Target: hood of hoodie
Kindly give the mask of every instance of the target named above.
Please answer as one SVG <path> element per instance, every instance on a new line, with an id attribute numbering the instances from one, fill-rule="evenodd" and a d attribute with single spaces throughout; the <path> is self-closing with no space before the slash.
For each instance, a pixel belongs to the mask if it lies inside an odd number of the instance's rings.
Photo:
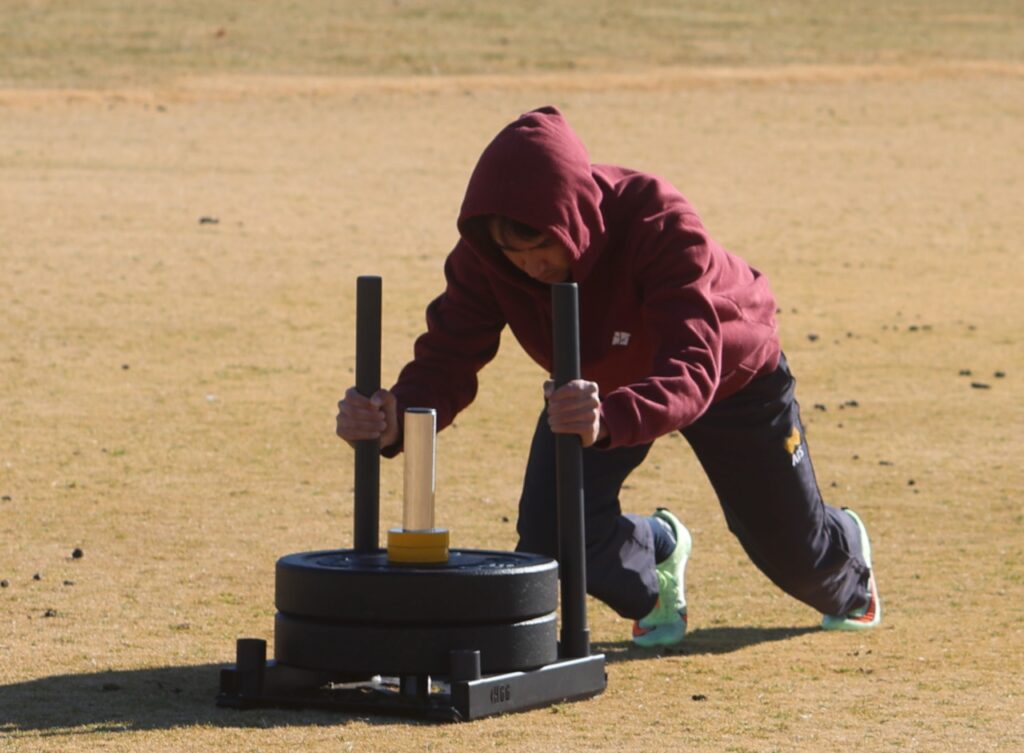
<path id="1" fill-rule="evenodd" d="M 490 215 L 502 215 L 547 233 L 564 245 L 570 254 L 573 280 L 582 283 L 600 254 L 606 240 L 606 229 L 601 210 L 602 190 L 595 176 L 586 148 L 558 109 L 548 106 L 526 113 L 500 131 L 483 152 L 471 176 L 458 220 L 460 236 L 488 265 L 505 275 L 521 276 L 504 257 L 489 235 L 486 220 Z"/>

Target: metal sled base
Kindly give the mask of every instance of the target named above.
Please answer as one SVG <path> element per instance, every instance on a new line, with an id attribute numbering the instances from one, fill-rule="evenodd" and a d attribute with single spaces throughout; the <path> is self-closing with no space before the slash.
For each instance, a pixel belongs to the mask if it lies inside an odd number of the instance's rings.
<path id="1" fill-rule="evenodd" d="M 303 669 L 265 660 L 266 642 L 254 639 L 240 639 L 238 643 L 238 663 L 221 671 L 217 706 L 244 709 L 260 707 L 311 708 L 373 714 L 414 717 L 432 721 L 468 721 L 492 715 L 521 711 L 567 701 L 579 700 L 600 694 L 606 687 L 605 658 L 603 654 L 560 660 L 535 669 L 484 676 L 479 675 L 479 651 L 456 651 L 451 653 L 451 674 L 446 677 L 417 676 L 354 678 L 332 673 Z"/>

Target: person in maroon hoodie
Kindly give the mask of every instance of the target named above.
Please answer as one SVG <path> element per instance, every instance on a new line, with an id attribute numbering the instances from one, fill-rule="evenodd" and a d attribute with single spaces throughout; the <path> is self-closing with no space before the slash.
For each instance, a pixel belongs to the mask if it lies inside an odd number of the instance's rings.
<path id="1" fill-rule="evenodd" d="M 649 517 L 622 513 L 618 494 L 629 473 L 642 463 L 655 439 L 678 430 L 690 443 L 716 491 L 729 527 L 757 567 L 783 590 L 824 614 L 823 628 L 852 630 L 874 627 L 882 618 L 866 530 L 855 512 L 824 505 L 814 474 L 794 393 L 794 381 L 780 347 L 775 317 L 776 303 L 764 276 L 711 239 L 692 205 L 664 179 L 621 167 L 592 163 L 583 144 L 556 107 L 545 107 L 525 114 L 502 130 L 484 150 L 471 177 L 457 222 L 460 238 L 445 262 L 446 289 L 427 306 L 427 327 L 393 387 L 366 398 L 351 387 L 338 405 L 337 434 L 348 442 L 379 438 L 385 457 L 401 452 L 403 409 L 414 406 L 435 407 L 440 430 L 476 397 L 478 371 L 495 356 L 507 325 L 526 352 L 549 373 L 552 367 L 551 284 L 570 280 L 579 286 L 581 378 L 554 390 L 550 381 L 544 384 L 545 403 L 534 432 L 519 505 L 517 550 L 557 556 L 554 433 L 578 433 L 583 447 L 588 592 L 633 622 L 633 640 L 641 646 L 674 645 L 683 639 L 688 622 L 683 579 L 692 537 L 677 517 L 662 507 Z"/>

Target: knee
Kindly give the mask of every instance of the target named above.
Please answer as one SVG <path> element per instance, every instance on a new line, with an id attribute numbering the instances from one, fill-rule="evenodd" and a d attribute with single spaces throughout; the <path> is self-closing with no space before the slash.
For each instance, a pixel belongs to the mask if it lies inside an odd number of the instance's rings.
<path id="1" fill-rule="evenodd" d="M 591 595 L 607 604 L 621 616 L 630 619 L 640 619 L 651 611 L 658 597 L 658 582 L 656 577 L 652 536 L 647 522 L 633 516 L 616 517 L 615 525 L 607 527 L 603 536 L 588 537 L 586 550 L 588 591 Z"/>

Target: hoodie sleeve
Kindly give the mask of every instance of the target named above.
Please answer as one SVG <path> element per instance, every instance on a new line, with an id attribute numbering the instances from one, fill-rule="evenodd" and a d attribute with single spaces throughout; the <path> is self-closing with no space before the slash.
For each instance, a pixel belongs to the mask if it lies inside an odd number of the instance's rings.
<path id="1" fill-rule="evenodd" d="M 501 334 L 506 322 L 492 295 L 491 288 L 476 256 L 460 241 L 449 255 L 445 265 L 446 290 L 430 303 L 426 311 L 427 331 L 416 340 L 413 360 L 403 368 L 392 390 L 398 401 L 400 422 L 407 407 L 431 407 L 436 409 L 438 431 L 450 425 L 458 413 L 474 400 L 478 387 L 477 372 L 497 354 Z M 386 455 L 396 455 L 401 446 L 401 441 L 387 450 Z"/>
<path id="2" fill-rule="evenodd" d="M 613 390 L 602 399 L 602 416 L 609 431 L 608 447 L 627 446 L 650 442 L 663 435 L 684 427 L 696 420 L 712 402 L 721 377 L 722 337 L 719 317 L 710 294 L 715 262 L 714 243 L 707 235 L 695 214 L 671 212 L 652 218 L 641 240 L 635 242 L 633 253 L 633 273 L 642 301 L 642 314 L 646 330 L 654 335 L 654 352 L 649 377 Z"/>

